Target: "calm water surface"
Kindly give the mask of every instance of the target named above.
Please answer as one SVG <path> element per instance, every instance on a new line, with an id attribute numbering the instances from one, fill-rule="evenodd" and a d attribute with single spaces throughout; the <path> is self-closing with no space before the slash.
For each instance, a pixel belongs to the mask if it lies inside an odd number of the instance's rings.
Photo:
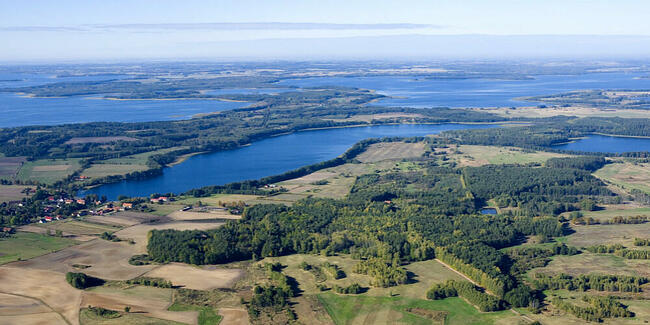
<path id="1" fill-rule="evenodd" d="M 592 135 L 585 138 L 582 138 L 569 143 L 553 146 L 553 148 L 557 149 L 577 151 L 594 152 L 621 153 L 624 152 L 633 152 L 650 151 L 650 138 L 638 138 L 620 137 L 597 135 Z"/>
<path id="2" fill-rule="evenodd" d="M 197 114 L 226 110 L 244 107 L 250 104 L 245 102 L 230 102 L 214 100 L 109 100 L 101 99 L 102 95 L 65 97 L 59 98 L 29 98 L 10 93 L 0 92 L 0 127 L 10 127 L 30 125 L 54 125 L 61 124 L 103 121 L 116 122 L 137 122 L 188 119 Z M 51 76 L 2 73 L 0 77 L 0 88 L 32 86 L 65 81 L 91 81 L 123 79 L 127 76 L 90 76 L 55 78 Z"/>
<path id="3" fill-rule="evenodd" d="M 110 199 L 116 199 L 119 195 L 138 196 L 147 196 L 152 193 L 177 193 L 209 185 L 217 185 L 240 181 L 260 178 L 281 173 L 307 165 L 331 159 L 343 153 L 355 143 L 363 139 L 379 137 L 406 136 L 405 137 L 433 134 L 448 130 L 495 127 L 492 125 L 439 124 L 441 125 L 393 125 L 332 129 L 298 132 L 293 134 L 280 136 L 256 142 L 249 146 L 238 149 L 194 156 L 180 164 L 163 170 L 163 175 L 145 180 L 131 180 L 102 186 L 87 191 L 81 194 L 92 193 L 106 196 Z"/>
<path id="4" fill-rule="evenodd" d="M 518 100 L 514 98 L 541 95 L 547 95 L 569 91 L 589 89 L 650 89 L 650 79 L 642 79 L 640 74 L 629 73 L 593 73 L 595 74 L 569 75 L 537 76 L 531 80 L 470 79 L 427 79 L 419 77 L 386 76 L 372 77 L 325 77 L 282 80 L 279 84 L 292 86 L 309 87 L 331 85 L 352 87 L 377 90 L 381 94 L 398 97 L 379 101 L 374 105 L 417 107 L 514 107 L 535 105 L 536 103 Z"/>

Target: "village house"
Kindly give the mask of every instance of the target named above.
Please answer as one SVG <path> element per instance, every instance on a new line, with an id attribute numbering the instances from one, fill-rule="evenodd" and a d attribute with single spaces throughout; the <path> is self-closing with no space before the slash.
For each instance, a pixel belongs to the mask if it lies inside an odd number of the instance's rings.
<path id="1" fill-rule="evenodd" d="M 126 209 L 126 210 L 134 208 L 133 207 L 133 203 L 128 203 L 124 202 L 126 203 L 122 203 L 122 208 Z"/>
<path id="2" fill-rule="evenodd" d="M 78 199 L 76 200 L 77 204 L 84 205 L 86 204 L 86 201 L 83 199 Z"/>

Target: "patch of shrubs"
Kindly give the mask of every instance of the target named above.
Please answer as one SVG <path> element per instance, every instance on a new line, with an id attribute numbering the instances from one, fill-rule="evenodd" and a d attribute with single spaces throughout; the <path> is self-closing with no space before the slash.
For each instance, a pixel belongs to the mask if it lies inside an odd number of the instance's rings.
<path id="1" fill-rule="evenodd" d="M 69 284 L 75 288 L 80 289 L 85 289 L 90 287 L 102 285 L 105 281 L 101 279 L 86 275 L 85 273 L 68 272 L 66 275 L 66 280 Z"/>

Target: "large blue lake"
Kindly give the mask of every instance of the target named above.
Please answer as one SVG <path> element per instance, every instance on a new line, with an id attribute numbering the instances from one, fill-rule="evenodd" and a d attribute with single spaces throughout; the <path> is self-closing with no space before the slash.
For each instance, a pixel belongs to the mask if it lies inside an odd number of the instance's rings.
<path id="1" fill-rule="evenodd" d="M 491 125 L 439 124 L 441 125 L 390 125 L 363 127 L 328 129 L 300 132 L 266 139 L 238 149 L 194 156 L 180 164 L 163 170 L 163 175 L 145 180 L 132 180 L 101 186 L 87 191 L 82 194 L 93 193 L 106 196 L 110 199 L 116 199 L 119 195 L 138 196 L 147 196 L 152 193 L 177 193 L 209 185 L 217 185 L 246 180 L 257 179 L 267 176 L 278 174 L 307 165 L 331 159 L 343 153 L 355 143 L 367 138 L 401 136 L 422 136 L 448 130 L 495 127 Z"/>
<path id="2" fill-rule="evenodd" d="M 521 97 L 552 94 L 583 89 L 650 89 L 650 80 L 634 73 L 592 73 L 594 74 L 538 76 L 530 80 L 470 79 L 430 79 L 419 77 L 386 76 L 372 77 L 325 77 L 281 80 L 279 86 L 302 88 L 329 85 L 355 87 L 375 90 L 382 94 L 396 97 L 378 101 L 372 105 L 420 107 L 499 107 L 528 106 L 537 104 L 515 99 Z M 48 125 L 81 122 L 102 121 L 113 121 L 132 122 L 185 119 L 194 115 L 243 107 L 246 103 L 211 100 L 153 100 L 117 101 L 97 99 L 102 96 L 87 96 L 60 98 L 28 98 L 9 93 L 0 93 L 0 127 L 7 127 L 27 125 Z M 65 81 L 92 81 L 129 78 L 129 76 L 111 75 L 78 76 L 59 78 L 45 75 L 0 73 L 0 88 L 30 86 Z M 265 88 L 261 89 L 230 89 L 208 90 L 208 94 L 220 95 L 225 94 L 277 93 L 301 89 L 281 88 Z"/>
<path id="3" fill-rule="evenodd" d="M 514 98 L 553 94 L 570 91 L 590 89 L 650 89 L 650 79 L 639 78 L 642 74 L 628 73 L 594 73 L 578 75 L 555 75 L 537 76 L 533 79 L 527 80 L 475 79 L 430 79 L 419 77 L 385 76 L 369 77 L 325 77 L 281 80 L 280 85 L 304 87 L 313 87 L 330 85 L 343 86 L 376 90 L 380 94 L 396 97 L 379 101 L 373 105 L 416 107 L 508 107 L 531 106 L 536 104 L 526 101 L 517 100 Z"/>
<path id="4" fill-rule="evenodd" d="M 197 114 L 240 108 L 250 103 L 213 100 L 109 100 L 101 99 L 102 96 L 80 96 L 56 98 L 30 98 L 11 93 L 0 92 L 0 127 L 11 127 L 29 125 L 54 125 L 61 124 L 103 121 L 118 122 L 137 122 L 188 119 Z M 23 87 L 65 81 L 94 81 L 126 78 L 126 76 L 107 75 L 57 78 L 50 76 L 0 73 L 0 88 Z"/>
<path id="5" fill-rule="evenodd" d="M 650 138 L 642 138 L 620 137 L 597 135 L 591 135 L 585 138 L 578 139 L 572 142 L 553 146 L 553 148 L 557 149 L 577 151 L 592 152 L 621 153 L 624 152 L 633 152 L 650 151 Z"/>

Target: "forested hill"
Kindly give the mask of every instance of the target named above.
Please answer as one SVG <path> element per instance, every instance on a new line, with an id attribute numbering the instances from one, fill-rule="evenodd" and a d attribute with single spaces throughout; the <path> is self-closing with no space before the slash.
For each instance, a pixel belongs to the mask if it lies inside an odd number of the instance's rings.
<path id="1" fill-rule="evenodd" d="M 197 264 L 210 264 L 300 253 L 349 253 L 354 258 L 382 261 L 363 264 L 360 268 L 376 277 L 376 282 L 387 287 L 405 282 L 402 264 L 436 258 L 441 259 L 479 283 L 492 293 L 516 306 L 525 306 L 537 294 L 519 280 L 520 267 L 514 267 L 516 261 L 498 249 L 518 244 L 527 236 L 555 237 L 564 235 L 570 230 L 556 217 L 559 213 L 581 209 L 585 200 L 609 200 L 616 195 L 582 168 L 590 164 L 580 157 L 574 164 L 569 159 L 553 163 L 544 168 L 513 165 L 457 168 L 440 158 L 425 159 L 426 167 L 417 171 L 395 171 L 358 177 L 349 195 L 343 200 L 321 199 L 305 199 L 289 207 L 277 205 L 258 205 L 246 209 L 242 220 L 230 222 L 218 229 L 206 231 L 153 230 L 150 235 L 147 248 L 151 258 L 159 262 L 176 261 Z M 479 215 L 479 210 L 489 200 L 496 200 L 504 213 L 494 216 Z M 555 254 L 576 253 L 559 246 Z"/>

